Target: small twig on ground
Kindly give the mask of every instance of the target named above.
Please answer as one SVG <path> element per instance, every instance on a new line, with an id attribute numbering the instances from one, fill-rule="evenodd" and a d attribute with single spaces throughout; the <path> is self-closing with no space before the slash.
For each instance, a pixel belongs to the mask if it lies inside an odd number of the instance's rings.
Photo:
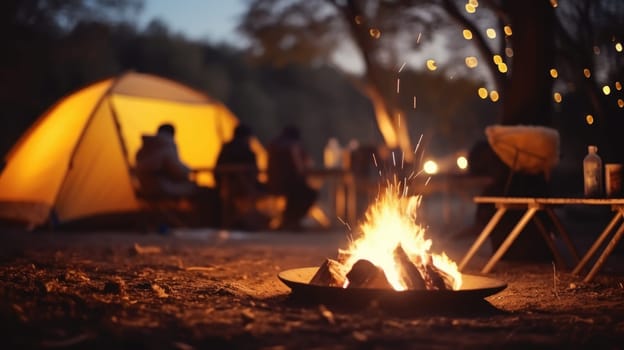
<path id="1" fill-rule="evenodd" d="M 558 292 L 558 284 L 557 286 L 558 279 L 556 273 L 556 266 L 554 262 L 552 262 L 553 272 L 553 290 L 556 297 L 558 299 L 560 298 Z"/>
<path id="2" fill-rule="evenodd" d="M 190 266 L 185 268 L 186 271 L 212 271 L 217 267 L 213 266 Z"/>

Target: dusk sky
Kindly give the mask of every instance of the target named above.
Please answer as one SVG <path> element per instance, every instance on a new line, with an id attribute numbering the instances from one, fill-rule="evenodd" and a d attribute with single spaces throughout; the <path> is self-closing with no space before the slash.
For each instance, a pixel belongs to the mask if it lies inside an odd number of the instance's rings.
<path id="1" fill-rule="evenodd" d="M 166 0 L 145 0 L 143 9 L 141 13 L 139 22 L 142 27 L 152 19 L 161 18 L 173 32 L 180 32 L 193 39 L 206 39 L 215 43 L 226 41 L 234 45 L 241 42 L 235 33 L 235 28 L 239 21 L 238 17 L 243 13 L 246 3 L 242 0 L 180 0 L 176 1 Z"/>

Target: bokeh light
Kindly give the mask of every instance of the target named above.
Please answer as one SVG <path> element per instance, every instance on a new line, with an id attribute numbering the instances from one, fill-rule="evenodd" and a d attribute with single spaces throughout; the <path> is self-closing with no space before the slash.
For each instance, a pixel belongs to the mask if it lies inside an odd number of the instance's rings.
<path id="1" fill-rule="evenodd" d="M 437 173 L 439 169 L 438 165 L 435 161 L 431 160 L 427 160 L 424 164 L 423 166 L 423 170 L 428 174 L 435 174 Z"/>
<path id="2" fill-rule="evenodd" d="M 586 122 L 588 125 L 592 125 L 594 123 L 594 119 L 593 115 L 589 114 L 587 114 L 585 118 Z"/>
<path id="3" fill-rule="evenodd" d="M 478 94 L 480 98 L 485 99 L 488 97 L 488 90 L 486 88 L 482 87 L 478 89 Z"/>
<path id="4" fill-rule="evenodd" d="M 492 90 L 490 93 L 490 100 L 493 102 L 497 102 L 499 99 L 499 94 L 496 90 Z"/>
<path id="5" fill-rule="evenodd" d="M 463 170 L 467 169 L 468 165 L 468 161 L 466 157 L 464 156 L 459 156 L 456 161 L 457 167 L 462 170 Z"/>
<path id="6" fill-rule="evenodd" d="M 562 97 L 561 93 L 557 92 L 556 91 L 553 95 L 553 98 L 556 103 L 561 103 L 562 101 Z"/>
<path id="7" fill-rule="evenodd" d="M 478 66 L 478 62 L 477 58 L 473 56 L 470 56 L 465 58 L 465 63 L 467 67 L 471 68 L 475 68 Z"/>
<path id="8" fill-rule="evenodd" d="M 438 68 L 437 67 L 435 60 L 431 59 L 428 59 L 426 62 L 426 66 L 430 71 L 434 71 Z"/>
<path id="9" fill-rule="evenodd" d="M 370 36 L 374 38 L 375 39 L 379 39 L 381 35 L 381 31 L 379 29 L 375 28 L 370 28 L 369 31 Z"/>

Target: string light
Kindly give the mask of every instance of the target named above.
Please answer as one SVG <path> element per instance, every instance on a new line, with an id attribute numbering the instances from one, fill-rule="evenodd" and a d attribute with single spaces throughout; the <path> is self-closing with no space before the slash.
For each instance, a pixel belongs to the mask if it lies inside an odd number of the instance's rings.
<path id="1" fill-rule="evenodd" d="M 473 56 L 470 56 L 465 58 L 465 62 L 466 66 L 470 68 L 474 68 L 478 66 L 478 62 L 477 58 Z"/>
<path id="2" fill-rule="evenodd" d="M 557 103 L 561 103 L 562 101 L 562 96 L 559 92 L 555 92 L 553 96 L 554 101 Z"/>
<path id="3" fill-rule="evenodd" d="M 488 92 L 486 88 L 482 87 L 478 89 L 478 94 L 481 99 L 486 99 L 488 96 Z"/>
<path id="4" fill-rule="evenodd" d="M 593 115 L 589 114 L 587 114 L 585 118 L 587 124 L 589 125 L 593 125 L 594 121 L 594 119 Z"/>
<path id="5" fill-rule="evenodd" d="M 497 102 L 499 99 L 499 95 L 497 91 L 493 90 L 490 93 L 490 100 L 493 102 Z"/>

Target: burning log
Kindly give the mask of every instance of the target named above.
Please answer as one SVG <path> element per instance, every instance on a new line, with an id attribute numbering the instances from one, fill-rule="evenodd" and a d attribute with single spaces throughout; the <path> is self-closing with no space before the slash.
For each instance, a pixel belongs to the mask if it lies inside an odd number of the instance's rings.
<path id="1" fill-rule="evenodd" d="M 426 282 L 418 268 L 409 258 L 404 250 L 400 244 L 394 249 L 393 254 L 394 260 L 397 266 L 399 271 L 399 275 L 403 283 L 408 290 L 424 290 L 426 287 Z"/>
<path id="2" fill-rule="evenodd" d="M 315 274 L 312 278 L 309 283 L 312 284 L 324 286 L 343 287 L 345 283 L 346 279 L 346 267 L 341 263 L 335 260 L 328 258 L 319 268 Z"/>
<path id="3" fill-rule="evenodd" d="M 338 249 L 337 261 L 341 263 L 341 264 L 345 264 L 352 255 L 352 254 L 350 251 L 342 249 Z"/>
<path id="4" fill-rule="evenodd" d="M 346 276 L 349 282 L 347 288 L 368 288 L 389 289 L 393 289 L 391 285 L 388 281 L 384 272 L 381 268 L 373 264 L 369 260 L 360 259 L 354 264 L 349 272 Z"/>
<path id="5" fill-rule="evenodd" d="M 433 264 L 433 260 L 430 255 L 428 261 L 425 266 L 426 270 L 425 277 L 425 283 L 428 290 L 443 290 L 447 289 L 452 290 L 452 277 L 447 274 L 443 271 L 439 269 Z"/>

